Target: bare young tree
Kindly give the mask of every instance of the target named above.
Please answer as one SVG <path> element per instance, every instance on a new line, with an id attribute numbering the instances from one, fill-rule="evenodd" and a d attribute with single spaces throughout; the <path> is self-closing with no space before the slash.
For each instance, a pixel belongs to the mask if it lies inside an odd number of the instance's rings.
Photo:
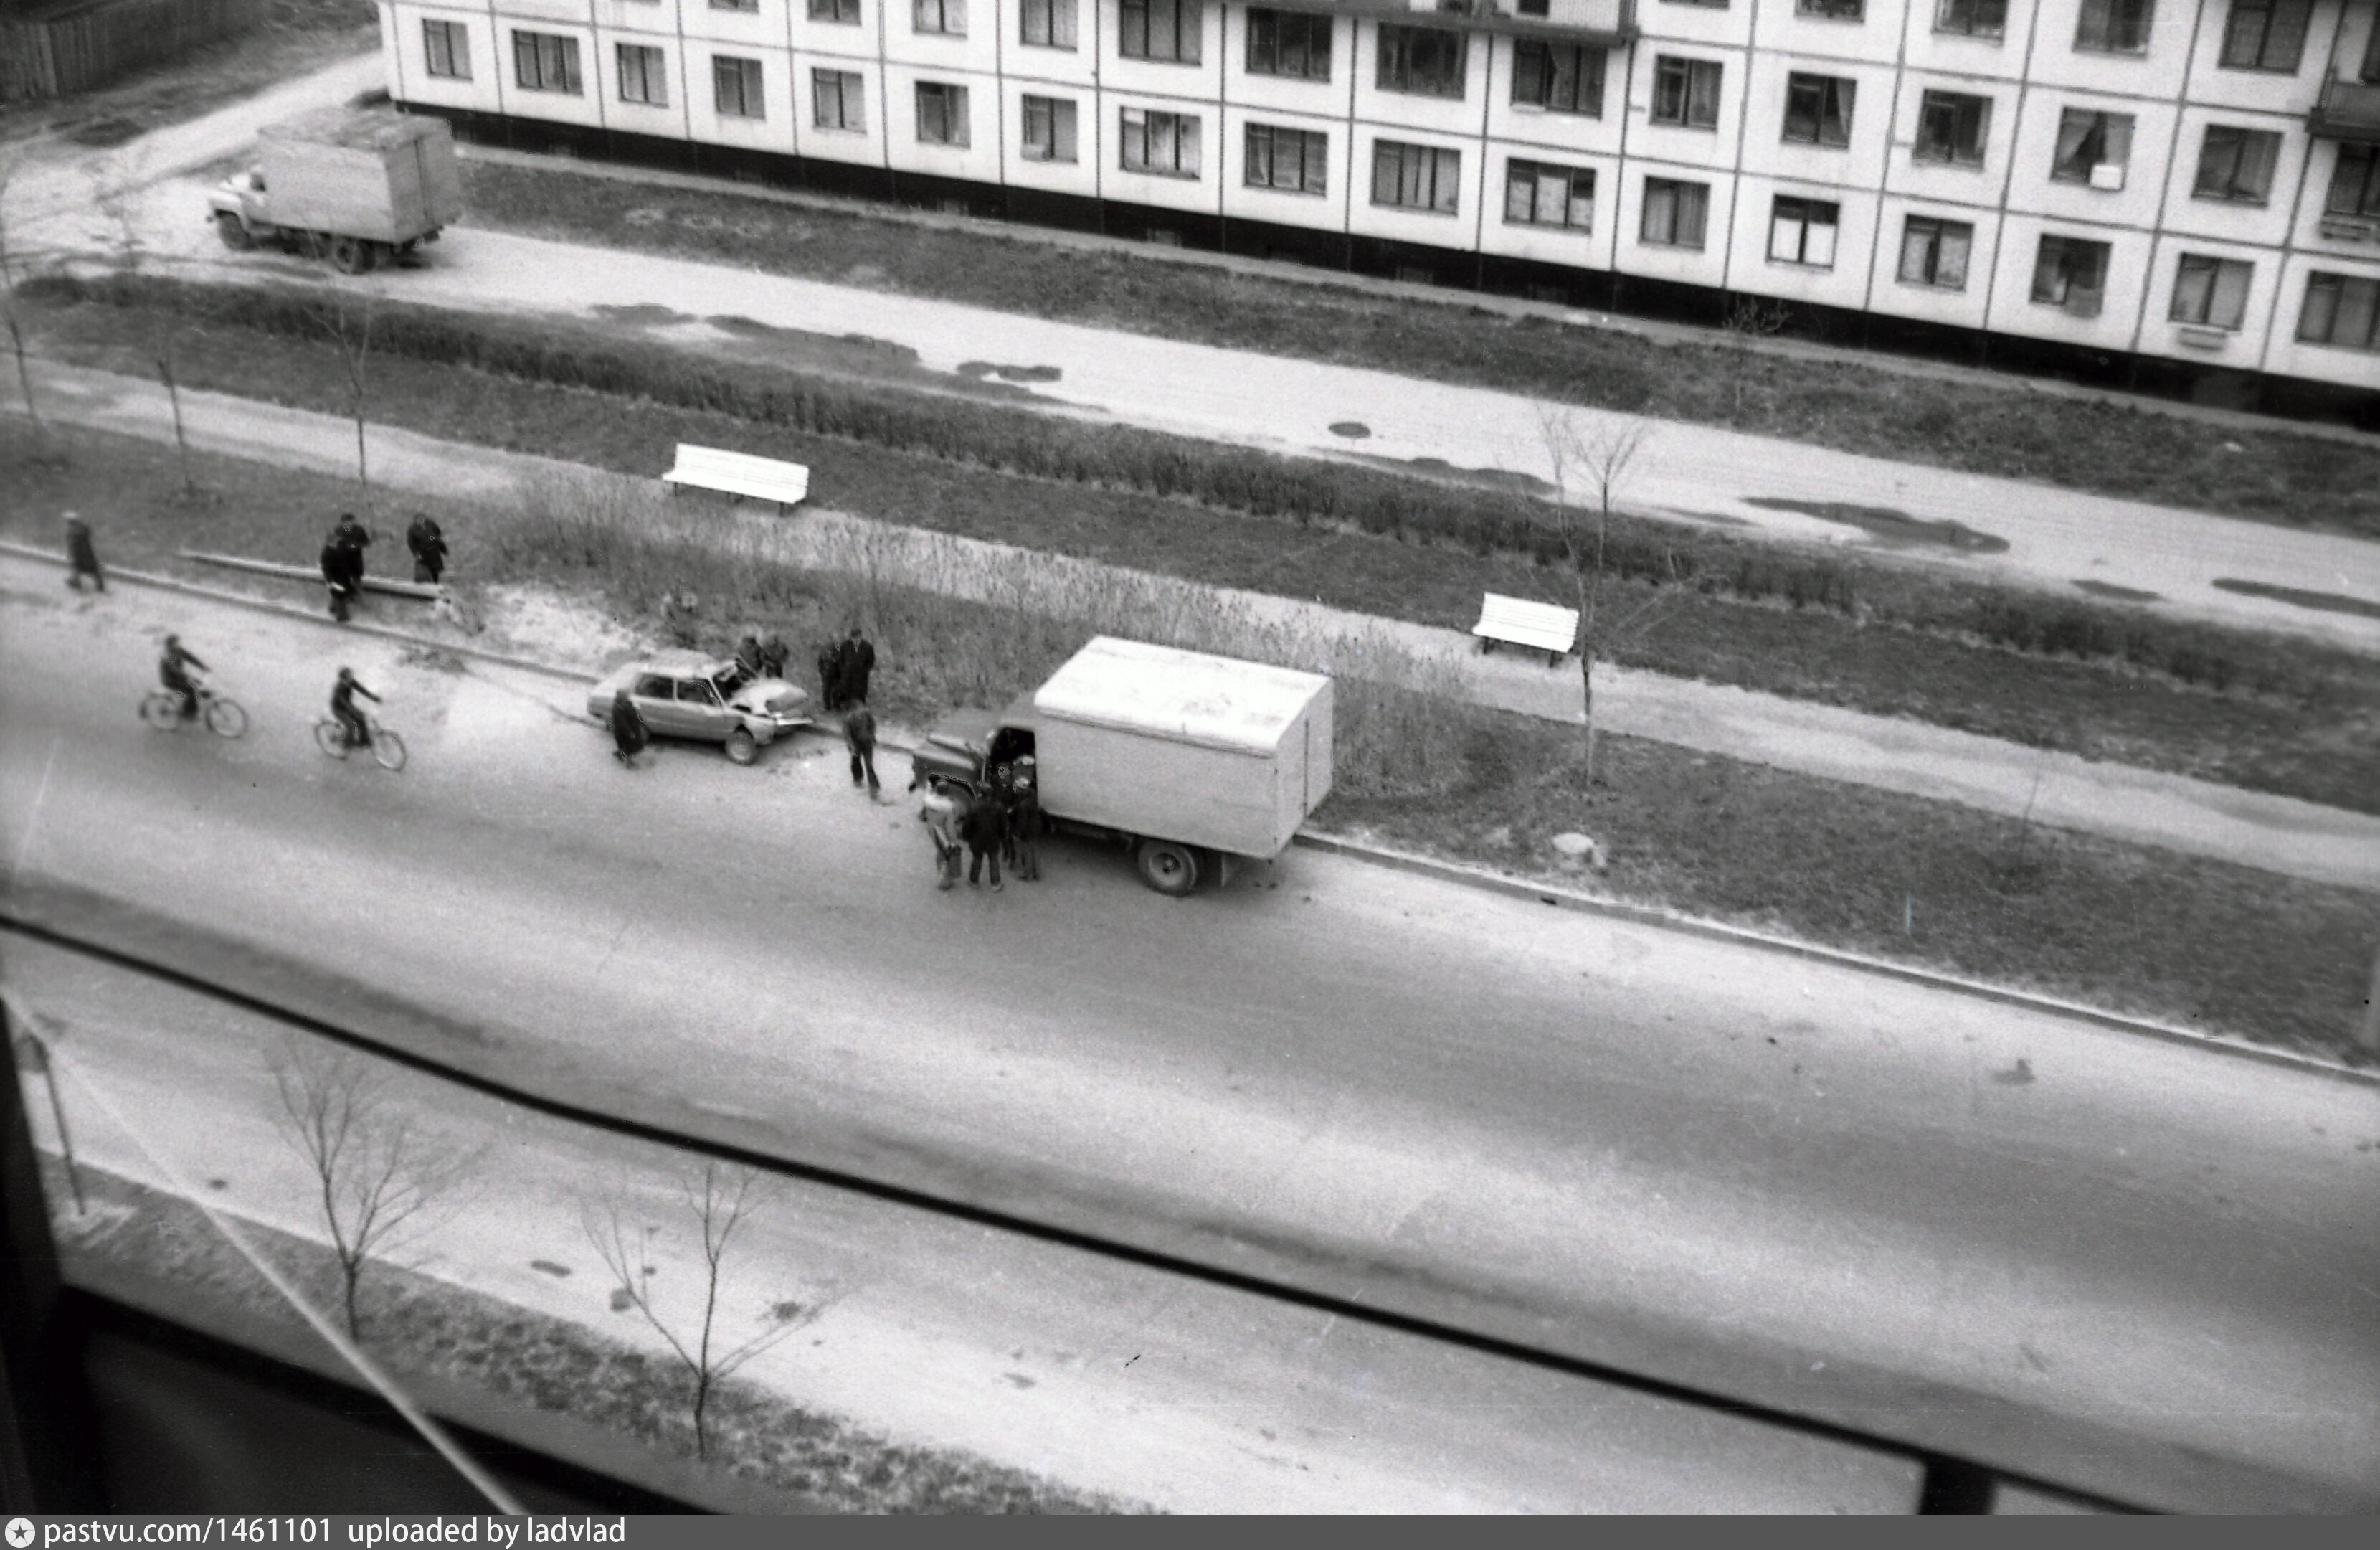
<path id="1" fill-rule="evenodd" d="M 751 1360 L 819 1316 L 823 1307 L 783 1299 L 760 1311 L 759 1332 L 731 1347 L 718 1326 L 722 1269 L 736 1234 L 759 1203 L 753 1198 L 759 1178 L 751 1169 L 708 1161 L 680 1181 L 682 1202 L 699 1232 L 703 1278 L 698 1310 L 681 1314 L 682 1324 L 664 1318 L 654 1299 L 651 1249 L 662 1229 L 650 1224 L 632 1234 L 623 1207 L 614 1200 L 582 1208 L 582 1230 L 618 1284 L 618 1293 L 658 1332 L 690 1375 L 694 1387 L 692 1410 L 698 1458 L 709 1458 L 708 1410 L 718 1385 Z"/>
<path id="2" fill-rule="evenodd" d="M 1611 610 L 1611 568 L 1609 553 L 1615 498 L 1637 467 L 1652 430 L 1644 421 L 1604 417 L 1586 423 L 1568 406 L 1540 403 L 1537 412 L 1543 445 L 1551 462 L 1555 493 L 1554 518 L 1560 532 L 1579 616 L 1578 656 L 1584 697 L 1582 760 L 1587 782 L 1595 782 L 1597 739 L 1593 677 L 1595 663 L 1617 642 L 1650 625 L 1666 599 L 1658 592 L 1615 617 Z"/>
<path id="3" fill-rule="evenodd" d="M 33 425 L 37 445 L 47 447 L 48 431 L 38 411 L 27 352 L 23 323 L 17 294 L 18 255 L 15 252 L 6 221 L 6 197 L 13 177 L 28 153 L 21 145 L 13 153 L 0 153 L 0 324 L 5 324 L 15 360 L 19 387 L 28 416 Z"/>
<path id="4" fill-rule="evenodd" d="M 342 1050 L 292 1041 L 270 1064 L 283 1105 L 283 1132 L 314 1174 L 321 1212 L 341 1278 L 345 1321 L 350 1336 L 360 1337 L 358 1288 L 365 1268 L 404 1241 L 434 1200 L 456 1183 L 471 1164 L 470 1156 L 441 1155 L 419 1132 L 390 1087 L 385 1068 Z"/>
<path id="5" fill-rule="evenodd" d="M 1730 424 L 1742 421 L 1743 395 L 1755 346 L 1779 333 L 1790 319 L 1789 310 L 1781 300 L 1747 296 L 1735 299 L 1722 323 L 1724 339 L 1729 350 L 1729 376 L 1730 397 Z"/>
<path id="6" fill-rule="evenodd" d="M 335 291 L 322 298 L 310 308 L 310 315 L 337 347 L 348 388 L 349 404 L 356 429 L 358 482 L 365 512 L 369 516 L 372 510 L 367 456 L 367 433 L 369 400 L 369 367 L 375 315 L 374 299 L 368 292 L 353 299 Z"/>
<path id="7" fill-rule="evenodd" d="M 149 348 L 160 381 L 169 396 L 184 497 L 195 496 L 200 491 L 193 470 L 175 365 L 176 354 L 184 323 L 179 289 L 169 285 L 156 287 L 152 295 L 130 297 L 151 319 Z M 113 228 L 113 256 L 117 275 L 128 282 L 140 274 L 148 252 L 139 234 L 135 195 L 145 181 L 136 162 L 125 166 L 99 189 L 95 199 Z"/>

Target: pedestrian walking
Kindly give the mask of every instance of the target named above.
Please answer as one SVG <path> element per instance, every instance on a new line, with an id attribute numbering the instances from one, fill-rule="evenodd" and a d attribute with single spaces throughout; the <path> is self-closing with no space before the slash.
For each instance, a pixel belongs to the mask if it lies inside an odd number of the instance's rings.
<path id="1" fill-rule="evenodd" d="M 407 542 L 415 562 L 414 581 L 435 586 L 440 584 L 448 552 L 448 546 L 437 521 L 425 513 L 416 512 L 407 530 Z"/>
<path id="2" fill-rule="evenodd" d="M 935 847 L 938 889 L 947 891 L 954 886 L 960 872 L 963 845 L 959 830 L 967 807 L 964 794 L 936 782 L 929 781 L 918 816 L 926 825 Z"/>
<path id="3" fill-rule="evenodd" d="M 850 753 L 850 767 L 855 787 L 865 783 L 872 801 L 880 795 L 880 785 L 873 762 L 876 741 L 876 723 L 873 714 L 863 703 L 853 707 L 844 716 L 844 736 Z"/>
<path id="4" fill-rule="evenodd" d="M 992 891 L 1001 891 L 1001 851 L 1005 831 L 1002 809 L 996 800 L 983 798 L 973 800 L 960 820 L 959 832 L 970 853 L 967 880 L 970 886 L 977 886 L 988 860 Z"/>
<path id="5" fill-rule="evenodd" d="M 839 711 L 843 704 L 841 693 L 841 671 L 842 656 L 841 642 L 831 641 L 819 652 L 816 664 L 820 678 L 821 703 L 829 714 Z"/>
<path id="6" fill-rule="evenodd" d="M 766 677 L 783 680 L 786 669 L 789 653 L 788 647 L 781 636 L 771 632 L 760 641 L 759 650 L 761 671 Z"/>
<path id="7" fill-rule="evenodd" d="M 70 589 L 79 592 L 86 578 L 96 592 L 104 592 L 106 589 L 104 575 L 96 553 L 91 528 L 77 512 L 68 509 L 63 515 L 70 568 L 67 582 Z"/>
<path id="8" fill-rule="evenodd" d="M 650 729 L 626 691 L 623 690 L 615 693 L 610 713 L 610 726 L 615 741 L 615 757 L 624 766 L 634 767 L 635 757 L 648 746 L 650 740 Z"/>
<path id="9" fill-rule="evenodd" d="M 839 688 L 845 704 L 864 702 L 868 697 L 870 674 L 875 664 L 876 654 L 873 646 L 865 637 L 860 627 L 855 623 L 840 648 L 841 671 L 839 677 Z"/>

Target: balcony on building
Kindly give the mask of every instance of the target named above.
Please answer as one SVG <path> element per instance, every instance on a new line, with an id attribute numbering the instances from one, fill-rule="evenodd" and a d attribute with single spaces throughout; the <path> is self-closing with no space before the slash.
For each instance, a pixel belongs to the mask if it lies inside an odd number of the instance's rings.
<path id="1" fill-rule="evenodd" d="M 1500 32 L 1607 46 L 1626 44 L 1638 37 L 1637 0 L 1264 0 L 1272 8 L 1323 14 L 1342 14 L 1379 22 L 1442 25 L 1473 31 Z"/>
<path id="2" fill-rule="evenodd" d="M 2318 102 L 2308 116 L 2308 130 L 2314 138 L 2380 144 L 2380 82 L 2352 81 L 2333 71 L 2324 82 Z"/>

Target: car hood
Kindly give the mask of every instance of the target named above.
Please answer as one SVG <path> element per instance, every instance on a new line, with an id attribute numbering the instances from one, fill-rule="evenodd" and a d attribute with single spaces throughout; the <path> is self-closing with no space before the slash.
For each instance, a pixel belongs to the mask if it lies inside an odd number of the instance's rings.
<path id="1" fill-rule="evenodd" d="M 806 690 L 780 678 L 760 678 L 746 685 L 732 697 L 730 703 L 735 709 L 752 714 L 777 715 L 803 714 L 810 697 Z"/>

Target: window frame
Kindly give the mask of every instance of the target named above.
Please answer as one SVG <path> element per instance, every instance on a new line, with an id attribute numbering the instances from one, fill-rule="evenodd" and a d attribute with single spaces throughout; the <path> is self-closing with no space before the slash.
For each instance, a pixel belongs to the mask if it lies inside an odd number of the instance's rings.
<path id="1" fill-rule="evenodd" d="M 2324 201 L 2322 214 L 2380 219 L 2380 144 L 2340 141 Z M 2360 174 L 2350 173 L 2350 165 L 2359 161 L 2363 163 Z"/>
<path id="2" fill-rule="evenodd" d="M 1828 149 L 1849 149 L 1857 87 L 1856 79 L 1795 70 L 1789 71 L 1784 116 L 1780 132 L 1782 143 L 1809 145 Z M 1807 118 L 1808 135 L 1796 135 L 1797 97 L 1816 96 Z M 1832 116 L 1839 138 L 1828 138 L 1829 106 L 1835 110 Z"/>
<path id="3" fill-rule="evenodd" d="M 471 68 L 468 23 L 461 20 L 426 18 L 422 20 L 424 71 L 430 78 L 471 82 L 474 79 Z M 440 68 L 439 48 L 433 48 L 431 41 L 434 36 L 444 52 L 445 68 Z M 458 51 L 455 46 L 458 36 L 462 46 Z"/>
<path id="4" fill-rule="evenodd" d="M 2155 0 L 2082 0 L 2078 11 L 2073 50 L 2080 52 L 2141 55 L 2146 52 L 2154 29 Z M 2136 28 L 2136 32 L 2126 41 L 2126 28 Z"/>
<path id="5" fill-rule="evenodd" d="M 1803 195 L 1774 194 L 1766 258 L 1768 262 L 1830 272 L 1835 266 L 1840 242 L 1841 203 Z M 1798 230 L 1793 255 L 1779 254 L 1779 235 L 1789 222 Z M 1823 229 L 1828 234 L 1823 242 L 1823 258 L 1810 256 L 1815 234 Z"/>
<path id="6" fill-rule="evenodd" d="M 1986 95 L 1928 87 L 1921 90 L 1916 133 L 1910 152 L 1912 163 L 1924 165 L 1982 167 L 1986 165 L 1994 99 Z M 1929 130 L 1942 110 L 1948 110 L 1952 121 L 1950 134 L 1941 139 L 1942 153 L 1929 153 Z M 1973 109 L 1972 136 L 1962 134 L 1970 109 Z"/>
<path id="7" fill-rule="evenodd" d="M 1461 150 L 1378 138 L 1375 140 L 1370 197 L 1373 206 L 1420 214 L 1459 217 L 1462 157 Z M 1396 165 L 1395 188 L 1400 198 L 1382 199 L 1383 171 L 1391 159 Z M 1427 202 L 1402 198 L 1409 183 L 1427 185 L 1420 190 Z M 1418 169 L 1426 164 L 1426 175 L 1409 175 L 1409 167 Z"/>
<path id="8" fill-rule="evenodd" d="M 715 116 L 752 122 L 766 122 L 765 72 L 760 59 L 712 52 L 710 56 L 714 100 L 713 108 Z M 729 107 L 727 83 L 731 78 L 736 82 L 733 94 L 739 105 Z"/>
<path id="9" fill-rule="evenodd" d="M 583 76 L 578 56 L 577 39 L 569 35 L 543 32 L 529 29 L 516 28 L 512 30 L 516 86 L 522 91 L 545 92 L 562 95 L 583 96 Z M 562 79 L 563 85 L 546 85 L 545 44 L 552 44 L 557 75 Z M 535 59 L 538 80 L 532 83 L 522 71 L 524 43 L 529 44 L 529 58 Z"/>
<path id="10" fill-rule="evenodd" d="M 2281 146 L 2281 137 L 2277 132 L 2212 121 L 2204 126 L 2198 165 L 2193 177 L 2192 198 L 2265 208 L 2270 203 Z M 2210 173 L 2220 167 L 2216 159 L 2218 134 L 2235 138 L 2228 159 L 2229 170 L 2220 177 L 2220 187 L 2210 187 Z M 2260 168 L 2262 176 L 2261 188 L 2243 181 L 2242 176 Z"/>
<path id="11" fill-rule="evenodd" d="M 1118 0 L 1118 25 L 1116 45 L 1119 57 L 1141 62 L 1195 67 L 1202 64 L 1205 0 Z M 1160 13 L 1167 25 L 1160 38 Z M 1138 17 L 1136 43 L 1135 17 Z"/>
<path id="12" fill-rule="evenodd" d="M 2053 306 L 2078 317 L 2095 318 L 2104 311 L 2107 278 L 2112 267 L 2112 243 L 2062 233 L 2044 232 L 2040 238 L 2030 299 L 2035 304 Z M 2085 256 L 2094 257 L 2096 266 L 2095 281 L 2087 285 L 2079 283 L 2071 261 Z M 2045 276 L 2049 274 L 2053 250 L 2061 257 L 2055 283 L 2065 287 L 2062 295 L 2045 295 Z"/>
<path id="13" fill-rule="evenodd" d="M 667 71 L 668 56 L 666 50 L 656 44 L 615 41 L 614 61 L 617 95 L 622 103 L 658 108 L 669 108 Z M 631 74 L 630 60 L 632 55 L 638 56 L 634 73 L 643 95 L 630 96 L 628 87 Z M 660 76 L 658 97 L 653 92 L 656 73 Z"/>
<path id="14" fill-rule="evenodd" d="M 1932 30 L 1938 34 L 2000 41 L 2005 39 L 2009 0 L 1937 0 Z M 1959 25 L 1953 14 L 1962 9 L 1970 13 L 1967 25 Z M 1986 11 L 1991 12 L 1991 19 L 1984 19 Z"/>
<path id="15" fill-rule="evenodd" d="M 1524 38 L 1515 40 L 1511 100 L 1512 106 L 1596 119 L 1603 117 L 1605 84 L 1609 69 L 1609 51 L 1597 45 Z M 1539 91 L 1537 98 L 1524 97 L 1524 72 Z M 1563 55 L 1572 55 L 1567 79 L 1558 67 Z M 1567 102 L 1557 100 L 1563 95 L 1557 88 L 1568 79 Z M 1590 55 L 1593 61 L 1591 72 L 1586 62 Z"/>
<path id="16" fill-rule="evenodd" d="M 2128 178 L 2130 155 L 2137 116 L 2108 109 L 2068 105 L 2061 108 L 2058 136 L 2053 144 L 2052 181 L 2091 186 L 2091 169 L 2096 165 L 2114 165 L 2126 169 Z M 2066 143 L 2068 120 L 2078 116 L 2088 116 L 2097 120 L 2093 128 L 2085 130 L 2074 146 L 2078 153 L 2091 142 L 2095 132 L 2102 153 L 2096 161 L 2077 164 L 2060 156 L 2059 148 Z M 2107 154 L 2120 137 L 2122 154 L 2117 157 Z M 2079 174 L 2069 170 L 2070 165 L 2081 165 Z"/>
<path id="17" fill-rule="evenodd" d="M 2253 262 L 2185 251 L 2179 255 L 2168 320 L 2180 324 L 2237 332 L 2243 326 L 2255 268 Z M 2200 277 L 2193 293 L 2193 276 Z M 2216 313 L 2228 311 L 2228 319 Z"/>
<path id="18" fill-rule="evenodd" d="M 830 132 L 864 134 L 868 132 L 866 112 L 866 77 L 860 72 L 814 65 L 810 71 L 812 79 L 813 128 Z M 830 79 L 833 83 L 832 97 L 835 107 L 835 120 L 830 123 L 824 115 L 824 105 L 828 99 L 826 86 Z"/>
<path id="19" fill-rule="evenodd" d="M 1050 165 L 1079 165 L 1079 108 L 1076 99 L 1020 92 L 1020 159 Z M 1035 118 L 1037 108 L 1041 112 L 1046 127 L 1046 153 L 1035 153 Z"/>
<path id="20" fill-rule="evenodd" d="M 759 8 L 759 0 L 707 0 L 710 10 L 751 14 L 757 14 Z"/>
<path id="21" fill-rule="evenodd" d="M 1658 246 L 1694 251 L 1707 251 L 1710 184 L 1647 174 L 1642 182 L 1638 245 Z M 1657 193 L 1668 201 L 1670 217 L 1666 225 L 1669 237 L 1649 236 Z M 1681 240 L 1678 234 L 1685 225 L 1683 217 L 1691 209 L 1694 240 Z"/>
<path id="22" fill-rule="evenodd" d="M 1468 67 L 1468 33 L 1449 28 L 1383 22 L 1376 28 L 1376 89 L 1396 94 L 1424 96 L 1452 101 L 1466 100 Z M 1424 68 L 1431 58 L 1416 47 L 1451 51 L 1448 74 L 1440 83 L 1433 85 Z"/>
<path id="23" fill-rule="evenodd" d="M 965 38 L 968 31 L 967 0 L 911 0 L 913 36 L 939 36 Z"/>
<path id="24" fill-rule="evenodd" d="M 808 0 L 807 12 L 808 20 L 837 25 L 863 25 L 862 0 Z"/>
<path id="25" fill-rule="evenodd" d="M 1244 186 L 1301 196 L 1328 196 L 1329 133 L 1250 120 L 1244 128 Z M 1284 138 L 1295 143 L 1297 181 L 1292 186 L 1280 181 Z M 1263 163 L 1265 177 L 1257 176 L 1259 158 Z M 1260 140 L 1263 147 L 1261 157 L 1258 150 Z"/>
<path id="26" fill-rule="evenodd" d="M 1330 82 L 1334 69 L 1335 18 L 1264 6 L 1251 6 L 1246 9 L 1245 37 L 1243 54 L 1245 73 L 1276 79 Z M 1287 67 L 1289 34 L 1298 33 L 1296 51 L 1301 67 Z M 1319 51 L 1314 46 L 1318 33 Z"/>
<path id="27" fill-rule="evenodd" d="M 2312 0 L 2230 0 L 2217 50 L 2216 67 L 2222 69 L 2289 75 L 2295 75 L 2302 66 L 2305 45 L 2312 24 Z M 2276 63 L 2269 57 L 2277 43 L 2288 48 L 2287 63 Z"/>
<path id="28" fill-rule="evenodd" d="M 914 83 L 914 99 L 917 115 L 916 138 L 918 144 L 963 150 L 971 148 L 971 104 L 967 84 L 933 80 L 918 80 Z M 938 139 L 926 133 L 928 126 L 927 104 L 930 100 L 938 103 L 942 135 Z"/>
<path id="29" fill-rule="evenodd" d="M 1905 217 L 1900 257 L 1896 266 L 1897 283 L 1926 288 L 1963 293 L 1973 266 L 1974 224 L 1948 217 L 1912 214 Z M 1958 271 L 1955 284 L 1937 277 L 1942 267 L 1942 258 L 1954 236 L 1959 247 Z M 1911 243 L 1923 234 L 1928 239 L 1927 257 L 1923 268 L 1932 274 L 1911 274 Z"/>
<path id="30" fill-rule="evenodd" d="M 1530 158 L 1508 157 L 1503 224 L 1587 235 L 1594 229 L 1596 194 L 1599 180 L 1597 169 L 1541 162 Z M 1565 218 L 1555 222 L 1540 218 L 1540 197 L 1548 179 L 1563 182 Z M 1513 192 L 1525 184 L 1529 193 L 1530 214 L 1516 216 L 1513 211 Z M 1571 218 L 1584 206 L 1584 219 Z M 1585 194 L 1579 192 L 1582 179 Z"/>
<path id="31" fill-rule="evenodd" d="M 2309 273 L 2295 338 L 2297 343 L 2370 353 L 2380 353 L 2380 278 L 2316 270 Z M 2340 315 L 2347 301 L 2361 296 L 2366 337 L 2360 342 L 2338 338 Z M 2311 331 L 2318 292 L 2329 295 L 2322 331 L 2318 336 Z"/>
<path id="32" fill-rule="evenodd" d="M 1684 55 L 1657 55 L 1648 117 L 1651 124 L 1717 132 L 1724 88 L 1724 63 Z M 1673 99 L 1677 116 L 1672 117 L 1665 113 L 1665 98 Z M 1708 118 L 1695 117 L 1697 105 L 1707 104 Z M 1697 92 L 1697 86 L 1706 79 L 1710 85 L 1706 93 Z"/>
<path id="33" fill-rule="evenodd" d="M 1079 48 L 1079 0 L 1019 0 L 1019 46 L 1075 52 Z M 1042 37 L 1033 36 L 1038 17 Z"/>
<path id="34" fill-rule="evenodd" d="M 1795 0 L 1795 13 L 1799 18 L 1864 24 L 1864 0 Z"/>
<path id="35" fill-rule="evenodd" d="M 1186 181 L 1203 181 L 1203 116 L 1168 110 L 1119 105 L 1119 167 L 1127 172 Z M 1172 153 L 1171 166 L 1160 165 L 1154 153 L 1158 143 L 1157 132 L 1160 120 L 1164 121 Z M 1133 159 L 1136 145 L 1140 159 L 1137 165 Z"/>

